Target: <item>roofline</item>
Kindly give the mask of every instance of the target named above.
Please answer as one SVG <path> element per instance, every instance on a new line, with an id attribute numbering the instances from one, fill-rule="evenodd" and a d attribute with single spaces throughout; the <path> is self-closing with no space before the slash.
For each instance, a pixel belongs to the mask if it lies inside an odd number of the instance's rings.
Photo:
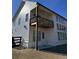
<path id="1" fill-rule="evenodd" d="M 53 11 L 41 4 L 37 2 L 37 4 L 45 8 L 51 12 L 54 13 L 59 16 L 63 18 L 67 21 L 68 20 L 64 17 Z"/>
<path id="2" fill-rule="evenodd" d="M 20 4 L 20 5 L 12 19 L 12 21 L 15 21 L 16 18 L 19 14 L 25 3 L 23 0 Z"/>
<path id="3" fill-rule="evenodd" d="M 15 21 L 16 18 L 19 14 L 25 3 L 23 0 L 20 4 L 20 5 L 17 11 L 13 17 L 12 18 L 12 22 Z M 39 5 L 45 8 L 51 12 L 54 13 L 59 16 L 63 18 L 67 21 L 67 19 L 55 12 L 49 9 L 43 5 L 37 2 L 36 1 L 37 5 Z"/>

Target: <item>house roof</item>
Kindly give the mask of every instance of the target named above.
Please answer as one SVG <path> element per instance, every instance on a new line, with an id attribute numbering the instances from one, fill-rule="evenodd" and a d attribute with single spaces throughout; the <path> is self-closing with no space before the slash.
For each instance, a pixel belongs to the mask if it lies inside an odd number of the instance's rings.
<path id="1" fill-rule="evenodd" d="M 23 0 L 20 4 L 20 5 L 15 15 L 13 16 L 12 21 L 12 22 L 15 21 L 16 18 L 19 14 L 25 3 Z M 67 19 L 57 13 L 53 11 L 41 4 L 37 2 L 37 5 L 39 5 L 45 8 L 51 12 L 56 14 L 57 15 L 61 17 L 65 20 L 67 21 Z"/>
<path id="2" fill-rule="evenodd" d="M 20 4 L 20 5 L 17 11 L 16 10 L 16 14 L 13 16 L 12 21 L 12 22 L 15 21 L 16 18 L 19 14 L 25 3 L 23 0 Z"/>
<path id="3" fill-rule="evenodd" d="M 51 10 L 43 5 L 37 2 L 37 4 L 45 8 L 51 12 L 65 19 L 66 21 L 67 19 L 66 18 L 60 15 L 52 10 Z"/>

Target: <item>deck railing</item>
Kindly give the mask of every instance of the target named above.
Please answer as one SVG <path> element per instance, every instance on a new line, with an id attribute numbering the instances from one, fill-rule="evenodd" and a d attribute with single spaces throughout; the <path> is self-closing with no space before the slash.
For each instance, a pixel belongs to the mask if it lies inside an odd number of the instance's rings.
<path id="1" fill-rule="evenodd" d="M 21 46 L 21 41 L 22 37 L 12 37 L 12 47 L 17 47 Z"/>
<path id="2" fill-rule="evenodd" d="M 39 16 L 33 16 L 35 17 L 33 17 L 29 20 L 31 20 L 31 23 L 33 23 L 37 21 L 36 18 L 37 17 L 38 19 L 38 26 L 43 27 L 54 27 L 54 25 L 53 20 L 47 19 L 43 17 Z"/>

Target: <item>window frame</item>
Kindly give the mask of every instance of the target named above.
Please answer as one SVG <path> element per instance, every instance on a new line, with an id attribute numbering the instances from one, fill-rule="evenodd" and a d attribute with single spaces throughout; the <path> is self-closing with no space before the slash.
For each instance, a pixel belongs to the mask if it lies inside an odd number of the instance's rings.
<path id="1" fill-rule="evenodd" d="M 25 22 L 27 22 L 29 17 L 29 13 L 28 12 L 25 16 Z"/>
<path id="2" fill-rule="evenodd" d="M 46 33 L 42 32 L 42 39 L 45 39 L 45 34 Z"/>
<path id="3" fill-rule="evenodd" d="M 21 23 L 21 18 L 19 18 L 18 21 L 18 25 L 22 24 Z"/>

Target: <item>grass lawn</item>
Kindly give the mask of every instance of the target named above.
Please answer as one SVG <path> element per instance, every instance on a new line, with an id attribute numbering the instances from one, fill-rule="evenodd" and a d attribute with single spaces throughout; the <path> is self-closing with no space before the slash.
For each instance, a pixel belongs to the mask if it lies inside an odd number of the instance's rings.
<path id="1" fill-rule="evenodd" d="M 47 52 L 41 51 L 36 51 L 33 49 L 24 49 L 20 50 L 13 48 L 12 51 L 12 59 L 67 59 L 66 55 L 59 54 Z"/>

